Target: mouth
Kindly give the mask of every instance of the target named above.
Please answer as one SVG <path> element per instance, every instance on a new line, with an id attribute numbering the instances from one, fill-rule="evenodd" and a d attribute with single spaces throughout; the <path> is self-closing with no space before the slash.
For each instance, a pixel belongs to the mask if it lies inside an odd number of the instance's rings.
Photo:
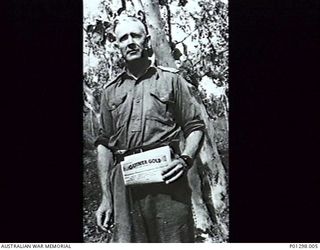
<path id="1" fill-rule="evenodd" d="M 127 55 L 135 54 L 139 51 L 137 50 L 131 50 L 127 52 Z"/>

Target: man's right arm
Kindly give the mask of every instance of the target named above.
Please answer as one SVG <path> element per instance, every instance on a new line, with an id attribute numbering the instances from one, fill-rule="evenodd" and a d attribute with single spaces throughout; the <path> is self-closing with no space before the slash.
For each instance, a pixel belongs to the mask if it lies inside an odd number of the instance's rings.
<path id="1" fill-rule="evenodd" d="M 96 213 L 97 223 L 100 228 L 105 231 L 108 231 L 111 225 L 111 221 L 113 214 L 113 202 L 110 181 L 109 183 L 110 170 L 113 165 L 113 156 L 111 151 L 106 147 L 100 144 L 97 148 L 98 154 L 97 161 L 98 173 L 100 181 L 102 192 L 102 197 L 100 205 Z"/>

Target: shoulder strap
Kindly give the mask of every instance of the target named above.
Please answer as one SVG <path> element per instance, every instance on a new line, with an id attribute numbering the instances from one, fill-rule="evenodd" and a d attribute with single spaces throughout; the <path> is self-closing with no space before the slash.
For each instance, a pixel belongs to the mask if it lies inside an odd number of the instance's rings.
<path id="1" fill-rule="evenodd" d="M 178 73 L 179 71 L 179 70 L 174 68 L 161 66 L 156 66 L 159 68 L 164 71 L 170 72 L 173 73 Z"/>
<path id="2" fill-rule="evenodd" d="M 117 82 L 117 80 L 121 77 L 124 72 L 121 72 L 121 73 L 117 75 L 117 76 L 113 78 L 109 81 L 107 82 L 109 83 L 105 84 L 103 88 L 105 89 L 110 86 Z"/>

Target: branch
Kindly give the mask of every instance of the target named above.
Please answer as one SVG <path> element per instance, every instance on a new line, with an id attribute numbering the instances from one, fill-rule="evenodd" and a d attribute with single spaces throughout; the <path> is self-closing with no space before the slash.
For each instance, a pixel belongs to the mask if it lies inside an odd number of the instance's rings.
<path id="1" fill-rule="evenodd" d="M 169 38 L 169 43 L 171 46 L 172 42 L 172 35 L 171 20 L 171 13 L 170 8 L 168 3 L 166 4 L 165 5 L 165 6 L 167 10 L 167 20 L 168 24 Z"/>
<path id="2" fill-rule="evenodd" d="M 132 0 L 131 1 L 133 6 L 136 13 L 138 13 L 140 11 L 144 12 L 144 10 L 141 0 L 136 0 L 134 4 Z"/>
<path id="3" fill-rule="evenodd" d="M 195 63 L 192 65 L 194 67 L 201 62 L 203 61 L 201 59 L 199 60 Z"/>
<path id="4" fill-rule="evenodd" d="M 126 0 L 121 0 L 122 6 L 123 9 L 126 10 Z"/>
<path id="5" fill-rule="evenodd" d="M 192 33 L 193 33 L 199 28 L 197 27 L 192 31 L 185 37 L 180 41 L 175 43 L 176 44 L 183 43 L 186 39 L 192 35 Z"/>
<path id="6" fill-rule="evenodd" d="M 198 18 L 196 17 L 190 12 L 189 14 L 194 20 L 197 25 L 197 22 Z"/>
<path id="7" fill-rule="evenodd" d="M 219 55 L 224 53 L 227 52 L 228 52 L 228 48 L 227 48 L 223 50 L 218 52 Z"/>

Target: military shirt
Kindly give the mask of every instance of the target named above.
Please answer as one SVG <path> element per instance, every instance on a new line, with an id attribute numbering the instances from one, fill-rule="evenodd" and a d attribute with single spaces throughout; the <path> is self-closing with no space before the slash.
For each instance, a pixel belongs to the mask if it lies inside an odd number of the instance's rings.
<path id="1" fill-rule="evenodd" d="M 199 109 L 195 99 L 190 93 L 187 82 L 179 75 L 177 70 L 169 68 L 151 66 L 142 76 L 137 79 L 129 74 L 124 70 L 116 79 L 110 82 L 103 90 L 101 101 L 99 133 L 95 146 L 101 144 L 112 150 L 126 150 L 155 144 L 164 145 L 179 137 L 181 129 L 186 137 L 192 132 L 196 130 L 204 130 L 204 124 L 201 118 Z"/>

